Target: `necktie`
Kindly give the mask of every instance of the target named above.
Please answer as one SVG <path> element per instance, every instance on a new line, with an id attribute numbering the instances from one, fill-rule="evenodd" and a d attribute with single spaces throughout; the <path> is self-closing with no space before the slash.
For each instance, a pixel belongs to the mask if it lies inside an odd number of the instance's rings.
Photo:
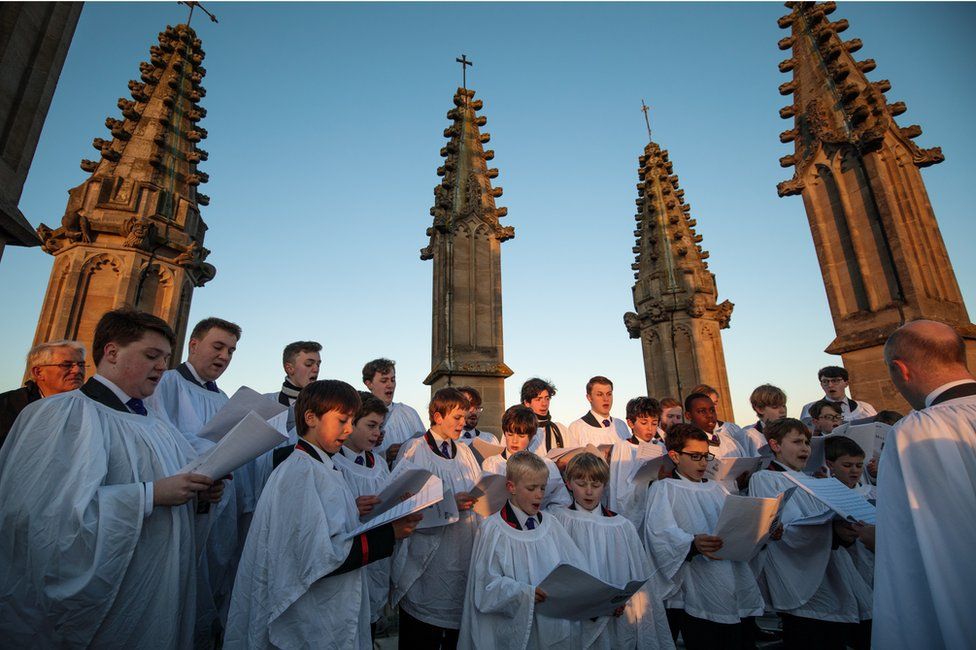
<path id="1" fill-rule="evenodd" d="M 536 525 L 535 519 L 532 516 L 528 517 L 525 523 L 525 528 L 530 531 L 535 529 Z"/>
<path id="2" fill-rule="evenodd" d="M 147 416 L 148 412 L 142 400 L 137 398 L 130 398 L 126 403 L 126 405 L 133 413 L 138 414 L 143 416 Z"/>
<path id="3" fill-rule="evenodd" d="M 357 456 L 355 459 L 355 464 L 363 466 L 365 463 L 363 456 Z"/>
<path id="4" fill-rule="evenodd" d="M 216 383 L 213 381 L 209 381 L 205 382 L 204 387 L 209 391 L 217 393 L 219 390 L 217 387 Z"/>
<path id="5" fill-rule="evenodd" d="M 443 458 L 451 458 L 450 453 L 450 448 L 447 441 L 441 443 L 440 447 Z"/>
<path id="6" fill-rule="evenodd" d="M 467 438 L 471 438 L 472 436 L 471 432 L 467 430 L 465 430 L 464 433 L 464 437 Z"/>
<path id="7" fill-rule="evenodd" d="M 709 441 L 710 446 L 719 446 L 720 444 L 720 440 L 718 435 L 714 433 Z"/>
<path id="8" fill-rule="evenodd" d="M 610 427 L 611 421 L 608 419 L 604 419 L 602 422 L 603 426 L 606 427 Z"/>

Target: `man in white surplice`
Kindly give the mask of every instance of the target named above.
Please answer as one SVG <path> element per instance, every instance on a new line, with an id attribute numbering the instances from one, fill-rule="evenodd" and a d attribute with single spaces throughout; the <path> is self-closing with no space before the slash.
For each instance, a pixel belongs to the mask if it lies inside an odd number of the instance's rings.
<path id="1" fill-rule="evenodd" d="M 631 434 L 624 421 L 611 416 L 610 411 L 613 404 L 613 384 L 608 378 L 601 376 L 595 376 L 589 380 L 586 386 L 586 398 L 591 407 L 590 411 L 569 425 L 569 433 L 576 446 L 614 444 L 630 438 Z"/>
<path id="2" fill-rule="evenodd" d="M 219 500 L 223 484 L 195 474 L 179 474 L 180 468 L 196 455 L 181 433 L 143 401 L 152 394 L 167 366 L 175 336 L 166 322 L 149 314 L 118 309 L 104 315 L 95 328 L 92 353 L 98 372 L 80 388 L 32 403 L 22 412 L 0 454 L 0 642 L 7 647 L 67 647 L 186 648 L 192 645 L 195 599 L 195 497 L 212 501 Z"/>
<path id="3" fill-rule="evenodd" d="M 967 368 L 965 342 L 949 325 L 923 320 L 908 323 L 894 332 L 885 344 L 884 355 L 893 383 L 915 410 L 899 421 L 886 439 L 879 464 L 877 532 L 873 642 L 874 648 L 971 648 L 976 635 L 976 620 L 971 607 L 976 598 L 976 558 L 972 550 L 976 529 L 976 381 Z"/>
<path id="4" fill-rule="evenodd" d="M 363 382 L 369 391 L 386 405 L 388 410 L 383 426 L 383 438 L 373 451 L 391 463 L 396 457 L 402 444 L 412 438 L 424 434 L 426 428 L 416 410 L 404 403 L 394 403 L 393 399 L 396 386 L 395 361 L 383 358 L 379 358 L 366 363 L 362 372 Z"/>

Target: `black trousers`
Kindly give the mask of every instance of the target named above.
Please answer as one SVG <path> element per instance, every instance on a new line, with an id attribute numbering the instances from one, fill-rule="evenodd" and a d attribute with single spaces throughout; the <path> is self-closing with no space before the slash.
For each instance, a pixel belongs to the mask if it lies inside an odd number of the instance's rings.
<path id="1" fill-rule="evenodd" d="M 685 648 L 689 650 L 740 650 L 742 643 L 743 626 L 741 622 L 733 624 L 722 624 L 694 617 L 679 609 L 667 609 L 666 613 L 673 640 L 677 641 L 679 632 L 683 640 Z"/>
<path id="2" fill-rule="evenodd" d="M 783 623 L 783 646 L 785 650 L 845 650 L 851 629 L 851 624 L 818 620 L 781 613 L 780 616 Z"/>
<path id="3" fill-rule="evenodd" d="M 459 640 L 459 630 L 443 628 L 421 621 L 409 615 L 401 606 L 399 612 L 399 627 L 398 648 L 405 650 L 455 650 Z"/>

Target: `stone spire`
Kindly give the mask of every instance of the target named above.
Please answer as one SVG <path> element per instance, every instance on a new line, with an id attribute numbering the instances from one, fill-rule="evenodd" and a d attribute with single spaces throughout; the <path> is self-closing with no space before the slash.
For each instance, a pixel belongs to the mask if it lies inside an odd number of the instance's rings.
<path id="1" fill-rule="evenodd" d="M 922 149 L 911 140 L 923 132 L 919 125 L 900 127 L 894 118 L 907 110 L 903 102 L 890 103 L 884 94 L 892 87 L 888 80 L 869 81 L 865 75 L 877 66 L 872 59 L 857 61 L 851 55 L 862 47 L 860 39 L 842 40 L 839 35 L 848 28 L 848 20 L 830 21 L 836 3 L 790 3 L 785 4 L 791 10 L 778 23 L 791 34 L 779 41 L 779 48 L 793 53 L 778 66 L 793 79 L 779 86 L 781 95 L 792 96 L 792 103 L 779 110 L 781 118 L 793 120 L 794 127 L 780 134 L 780 141 L 793 144 L 794 152 L 780 159 L 782 167 L 795 167 L 793 178 L 778 185 L 779 196 L 801 195 L 807 213 L 837 336 L 825 352 L 840 355 L 850 374 L 853 398 L 866 400 L 878 408 L 904 409 L 906 405 L 890 382 L 881 352 L 886 337 L 902 323 L 922 317 L 952 324 L 966 338 L 969 360 L 976 363 L 976 328 L 970 321 L 919 170 L 945 160 L 940 148 Z"/>
<path id="2" fill-rule="evenodd" d="M 651 140 L 639 158 L 636 230 L 633 297 L 636 311 L 624 314 L 624 323 L 631 337 L 641 340 L 648 394 L 656 398 L 671 397 L 682 400 L 696 384 L 705 383 L 715 388 L 722 395 L 718 410 L 720 419 L 732 421 L 733 415 L 720 330 L 729 327 L 733 304 L 727 300 L 718 304 L 715 277 L 708 269 L 709 253 L 700 246 L 703 237 L 695 232 L 696 221 L 692 218 L 667 151 Z"/>
<path id="3" fill-rule="evenodd" d="M 128 83 L 131 99 L 118 99 L 121 116 L 106 118 L 107 138 L 98 137 L 92 142 L 100 157 L 81 161 L 81 168 L 91 176 L 70 191 L 66 211 L 57 230 L 43 224 L 37 229 L 44 247 L 55 259 L 34 342 L 63 338 L 78 340 L 90 347 L 94 326 L 105 311 L 125 305 L 152 312 L 167 321 L 177 333 L 177 346 L 173 353 L 173 364 L 179 361 L 192 292 L 215 276 L 215 268 L 204 261 L 210 252 L 202 246 L 207 227 L 199 214 L 199 206 L 209 204 L 209 197 L 197 191 L 200 184 L 208 182 L 208 175 L 196 166 L 209 155 L 196 145 L 208 135 L 199 123 L 207 111 L 198 104 L 206 92 L 202 86 L 204 53 L 193 29 L 182 24 L 159 33 L 159 44 L 151 47 L 149 62 L 139 63 L 140 78 Z"/>
<path id="4" fill-rule="evenodd" d="M 434 261 L 433 277 L 432 371 L 424 381 L 434 391 L 445 386 L 471 386 L 482 392 L 484 410 L 479 428 L 500 435 L 504 400 L 504 379 L 512 374 L 503 356 L 500 244 L 514 237 L 514 229 L 499 222 L 508 209 L 495 206 L 495 198 L 502 195 L 502 187 L 492 187 L 491 179 L 498 177 L 498 170 L 485 164 L 494 158 L 494 151 L 482 148 L 491 136 L 478 130 L 488 120 L 476 114 L 483 106 L 482 100 L 474 100 L 474 90 L 459 88 L 453 98 L 455 107 L 446 114 L 452 124 L 443 131 L 448 141 L 440 152 L 446 161 L 436 172 L 443 180 L 434 188 L 433 225 L 427 229 L 430 244 L 421 251 L 421 259 Z"/>

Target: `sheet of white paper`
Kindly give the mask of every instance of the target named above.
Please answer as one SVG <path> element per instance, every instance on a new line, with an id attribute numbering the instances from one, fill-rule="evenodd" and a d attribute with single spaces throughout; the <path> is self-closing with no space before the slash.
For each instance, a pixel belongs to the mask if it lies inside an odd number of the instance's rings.
<path id="1" fill-rule="evenodd" d="M 658 478 L 661 468 L 664 467 L 666 472 L 670 472 L 676 466 L 672 459 L 662 451 L 661 455 L 641 463 L 635 463 L 633 469 L 629 478 L 630 482 L 642 484 L 646 484 Z"/>
<path id="2" fill-rule="evenodd" d="M 876 524 L 876 508 L 869 503 L 865 497 L 856 490 L 852 490 L 835 478 L 816 479 L 805 475 L 792 472 L 784 472 L 785 476 L 843 518 L 851 522 L 861 521 L 868 524 Z"/>
<path id="3" fill-rule="evenodd" d="M 811 450 L 806 466 L 803 471 L 808 474 L 812 474 L 821 469 L 826 464 L 825 453 L 825 436 L 813 435 L 810 440 Z"/>
<path id="4" fill-rule="evenodd" d="M 417 468 L 403 468 L 396 472 L 391 481 L 377 496 L 379 501 L 368 514 L 361 516 L 361 521 L 369 521 L 385 512 L 400 503 L 403 497 L 407 493 L 414 495 L 418 494 L 432 475 L 429 471 Z"/>
<path id="5" fill-rule="evenodd" d="M 424 511 L 426 517 L 426 509 L 444 498 L 442 481 L 438 477 L 428 473 L 427 479 L 421 488 L 411 497 L 398 503 L 346 534 L 344 538 L 348 539 L 365 532 L 419 511 Z"/>
<path id="6" fill-rule="evenodd" d="M 633 581 L 621 587 L 608 584 L 582 570 L 567 564 L 560 564 L 537 586 L 547 594 L 547 599 L 535 606 L 535 611 L 546 616 L 574 620 L 584 620 L 612 614 L 615 609 L 624 605 L 647 580 Z"/>
<path id="7" fill-rule="evenodd" d="M 711 480 L 719 481 L 729 479 L 729 480 L 738 478 L 743 472 L 754 473 L 758 470 L 762 462 L 762 458 L 758 456 L 754 457 L 734 457 L 716 458 L 709 462 L 705 472 L 705 477 Z"/>
<path id="8" fill-rule="evenodd" d="M 481 516 L 487 517 L 499 511 L 504 505 L 508 497 L 508 492 L 506 486 L 506 476 L 493 474 L 484 474 L 469 494 L 477 499 L 472 509 Z"/>
<path id="9" fill-rule="evenodd" d="M 879 458 L 887 436 L 889 432 L 893 430 L 893 426 L 880 422 L 875 422 L 875 441 L 873 451 L 873 458 Z"/>
<path id="10" fill-rule="evenodd" d="M 198 437 L 217 442 L 250 412 L 256 413 L 262 420 L 267 421 L 282 413 L 286 412 L 289 408 L 245 386 L 242 386 L 199 432 Z"/>
<path id="11" fill-rule="evenodd" d="M 601 456 L 601 451 L 597 446 L 590 444 L 583 447 L 563 448 L 555 448 L 550 450 L 546 455 L 549 459 L 555 462 L 565 458 L 564 462 L 568 462 L 571 458 L 577 454 L 585 452 L 593 453 L 594 455 Z"/>
<path id="12" fill-rule="evenodd" d="M 288 437 L 277 430 L 266 422 L 263 417 L 252 411 L 248 413 L 212 447 L 181 469 L 181 473 L 193 473 L 202 474 L 215 480 L 230 473 L 264 453 L 287 441 Z"/>
<path id="13" fill-rule="evenodd" d="M 443 490 L 443 499 L 422 510 L 424 517 L 417 527 L 419 529 L 424 529 L 442 526 L 456 523 L 460 518 L 454 493 L 451 489 Z"/>
<path id="14" fill-rule="evenodd" d="M 472 441 L 470 448 L 479 464 L 482 464 L 485 459 L 500 454 L 505 450 L 505 446 L 492 444 L 478 438 Z"/>
<path id="15" fill-rule="evenodd" d="M 780 515 L 784 501 L 784 495 L 780 494 L 777 498 L 762 498 L 734 495 L 729 495 L 726 499 L 713 534 L 723 539 L 723 547 L 713 554 L 720 559 L 736 561 L 749 561 L 755 556 L 768 539 L 774 523 Z"/>
<path id="16" fill-rule="evenodd" d="M 876 423 L 872 422 L 858 425 L 844 424 L 838 427 L 832 432 L 825 437 L 832 437 L 841 436 L 848 437 L 860 446 L 865 455 L 869 459 L 875 448 L 876 428 Z"/>

